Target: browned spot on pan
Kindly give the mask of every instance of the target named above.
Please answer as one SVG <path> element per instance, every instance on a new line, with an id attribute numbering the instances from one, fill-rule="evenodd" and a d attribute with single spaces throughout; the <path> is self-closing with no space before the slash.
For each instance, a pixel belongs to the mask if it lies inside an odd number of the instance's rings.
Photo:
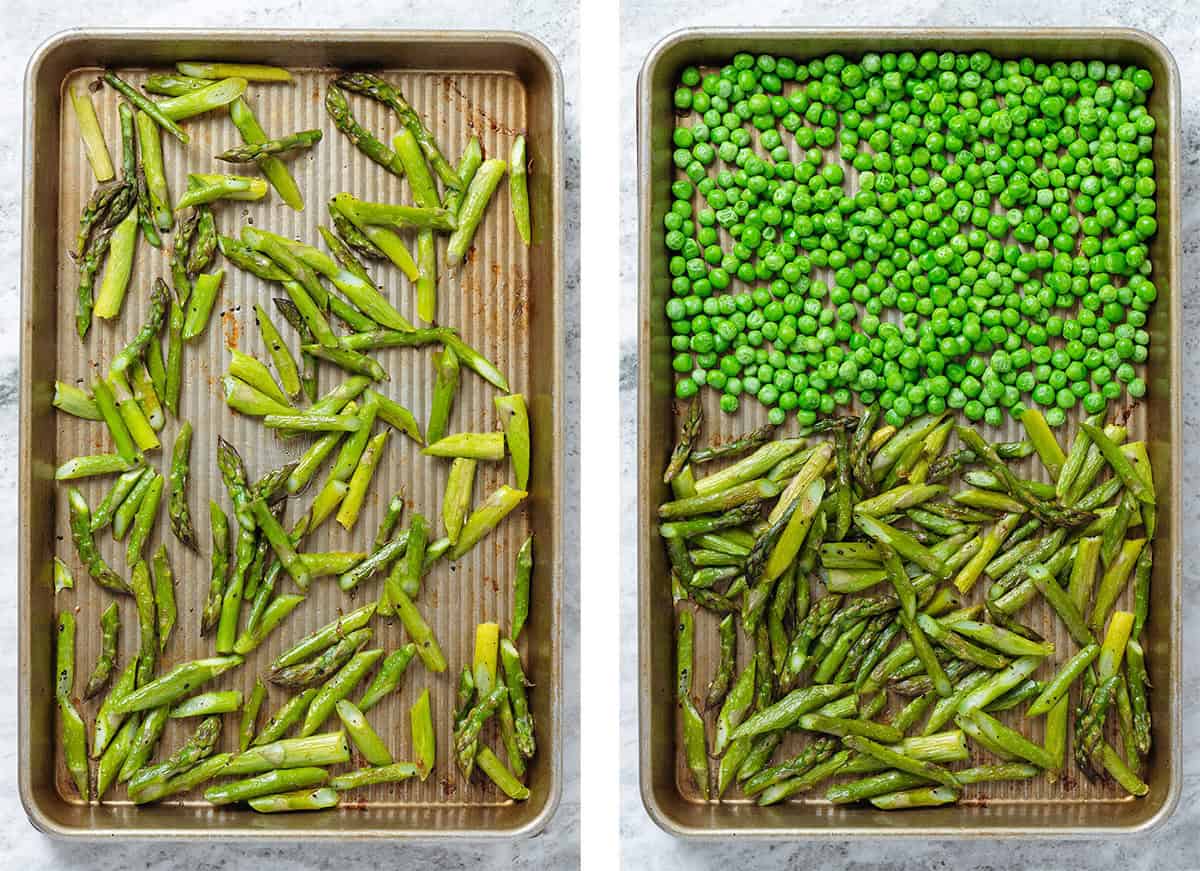
<path id="1" fill-rule="evenodd" d="M 502 124 L 502 123 L 492 115 L 475 105 L 473 101 L 459 88 L 457 83 L 452 77 L 443 77 L 442 82 L 448 93 L 464 113 L 467 127 L 474 132 L 478 131 L 481 125 L 486 125 L 487 130 L 513 136 L 519 135 L 525 131 Z"/>
<path id="2" fill-rule="evenodd" d="M 231 349 L 237 349 L 240 335 L 240 326 L 232 310 L 224 310 L 221 314 L 222 329 L 225 339 L 226 346 Z"/>
<path id="3" fill-rule="evenodd" d="M 522 271 L 514 267 L 511 271 L 513 278 L 514 289 L 513 300 L 513 315 L 514 319 L 520 319 L 524 317 L 528 300 L 528 279 Z"/>

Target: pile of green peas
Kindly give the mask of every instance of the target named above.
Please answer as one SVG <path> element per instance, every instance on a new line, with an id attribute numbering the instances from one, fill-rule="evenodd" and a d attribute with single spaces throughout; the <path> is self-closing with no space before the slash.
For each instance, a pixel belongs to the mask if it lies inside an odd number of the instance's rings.
<path id="1" fill-rule="evenodd" d="M 1157 294 L 1147 247 L 1156 230 L 1154 119 L 1145 106 L 1154 81 L 1148 70 L 1097 61 L 1051 62 L 994 59 L 989 53 L 866 53 L 855 63 L 836 53 L 802 63 L 788 58 L 740 53 L 718 72 L 684 68 L 675 95 L 673 202 L 663 219 L 672 293 L 667 303 L 678 398 L 690 398 L 706 385 L 721 392 L 720 407 L 730 414 L 752 395 L 780 425 L 792 411 L 803 426 L 853 401 L 879 403 L 894 426 L 915 415 L 959 408 L 967 419 L 997 425 L 1035 403 L 1055 427 L 1078 405 L 1093 415 L 1121 396 L 1142 397 L 1147 388 L 1136 367 L 1148 356 L 1147 316 Z"/>

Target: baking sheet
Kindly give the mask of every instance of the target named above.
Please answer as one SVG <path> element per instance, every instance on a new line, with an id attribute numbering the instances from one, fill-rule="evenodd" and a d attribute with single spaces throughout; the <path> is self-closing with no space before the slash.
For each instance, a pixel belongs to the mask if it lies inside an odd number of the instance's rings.
<path id="1" fill-rule="evenodd" d="M 1165 819 L 1176 802 L 1180 784 L 1179 552 L 1177 471 L 1179 466 L 1178 202 L 1178 76 L 1169 54 L 1155 39 L 1131 30 L 786 30 L 765 28 L 738 30 L 687 30 L 667 38 L 650 53 L 639 81 L 640 278 L 639 409 L 639 551 L 641 778 L 643 799 L 653 819 L 677 835 L 842 836 L 853 834 L 967 835 L 1101 833 L 1145 829 Z M 674 444 L 683 403 L 674 403 L 669 328 L 662 308 L 670 293 L 664 255 L 662 217 L 671 202 L 671 134 L 678 120 L 670 102 L 679 70 L 688 65 L 714 68 L 739 51 L 768 52 L 800 59 L 837 51 L 854 58 L 867 51 L 926 50 L 986 50 L 998 57 L 1032 57 L 1039 60 L 1097 58 L 1144 64 L 1156 78 L 1149 107 L 1159 123 L 1154 156 L 1158 166 L 1160 231 L 1150 246 L 1160 297 L 1148 324 L 1153 339 L 1145 376 L 1151 392 L 1129 417 L 1130 439 L 1146 438 L 1151 453 L 1162 520 L 1155 544 L 1154 597 L 1144 638 L 1151 675 L 1154 746 L 1144 776 L 1152 791 L 1136 801 L 1112 784 L 1092 784 L 1072 770 L 1055 785 L 1042 776 L 1025 782 L 982 784 L 967 788 L 959 805 L 893 815 L 857 806 L 832 806 L 823 799 L 823 787 L 776 807 L 760 808 L 731 787 L 722 803 L 705 803 L 696 791 L 682 751 L 672 682 L 674 650 L 669 574 L 654 518 L 669 489 L 661 483 L 661 471 Z M 766 422 L 766 409 L 747 401 L 735 415 L 720 413 L 716 391 L 701 390 L 706 415 L 701 440 L 728 438 Z M 702 693 L 719 660 L 716 616 L 697 608 L 694 692 Z M 1054 641 L 1059 651 L 1033 676 L 1044 679 L 1075 647 L 1057 619 L 1040 599 L 1021 612 L 1021 619 Z M 986 433 L 992 438 L 1019 438 L 1020 424 L 1011 421 Z M 1044 720 L 1021 721 L 1021 730 L 1035 741 L 1042 741 Z M 1074 437 L 1079 411 L 1057 432 L 1063 445 Z M 791 736 L 775 758 L 785 758 L 803 742 Z M 1035 459 L 1025 463 L 1026 474 L 1046 476 Z M 980 583 L 966 601 L 981 601 L 986 587 Z M 739 668 L 747 662 L 749 644 L 740 644 Z M 779 431 L 781 435 L 798 429 L 793 416 Z M 1012 725 L 1020 719 L 1019 709 L 1001 717 Z M 710 735 L 716 711 L 707 715 Z M 1130 590 L 1118 604 L 1131 602 Z"/>
<path id="2" fill-rule="evenodd" d="M 57 227 L 59 244 L 26 260 L 23 497 L 30 497 L 23 533 L 28 641 L 22 672 L 30 711 L 21 783 L 39 826 L 65 834 L 136 828 L 164 834 L 219 828 L 222 834 L 396 835 L 519 834 L 537 829 L 553 810 L 559 792 L 559 462 L 560 342 L 558 242 L 559 92 L 556 65 L 539 44 L 515 34 L 216 33 L 166 40 L 153 34 L 77 37 L 43 51 L 42 70 L 57 60 L 69 63 L 49 95 L 31 81 L 37 119 L 53 118 L 26 143 L 32 167 L 48 165 L 62 183 L 26 211 L 27 254 L 32 228 Z M 528 502 L 458 563 L 442 562 L 426 579 L 417 602 L 447 655 L 448 670 L 435 676 L 414 660 L 399 691 L 371 710 L 370 720 L 399 759 L 410 755 L 409 707 L 429 687 L 440 756 L 434 777 L 349 792 L 334 813 L 261 817 L 245 809 L 212 809 L 197 791 L 152 809 L 124 807 L 124 789 L 112 787 L 103 806 L 82 808 L 66 770 L 50 715 L 54 602 L 48 585 L 50 556 L 56 554 L 76 570 L 76 590 L 59 595 L 58 606 L 77 608 L 77 688 L 82 686 L 99 646 L 98 614 L 112 598 L 88 579 L 74 554 L 67 528 L 66 489 L 49 482 L 55 463 L 74 455 L 109 450 L 104 425 L 55 414 L 48 404 L 55 378 L 85 385 L 142 324 L 152 279 L 169 276 L 169 240 L 161 253 L 141 243 L 121 318 L 95 322 L 85 344 L 73 335 L 75 266 L 65 253 L 94 180 L 84 157 L 72 111 L 61 109 L 68 87 L 86 88 L 106 62 L 135 86 L 161 67 L 164 49 L 175 57 L 232 58 L 281 63 L 293 72 L 293 85 L 252 83 L 245 97 L 270 136 L 319 126 L 325 138 L 288 162 L 307 203 L 303 213 L 287 208 L 272 191 L 261 203 L 224 202 L 213 207 L 220 233 L 235 236 L 246 223 L 320 245 L 316 224 L 328 224 L 327 199 L 343 190 L 370 201 L 412 202 L 406 184 L 370 162 L 332 126 L 322 103 L 338 67 L 370 67 L 398 86 L 429 126 L 453 164 L 471 135 L 479 136 L 485 156 L 507 157 L 514 135 L 525 131 L 529 142 L 535 245 L 522 246 L 511 217 L 507 185 L 500 185 L 461 270 L 440 268 L 438 322 L 451 326 L 506 373 L 513 391 L 527 394 L 534 433 L 534 463 Z M 252 478 L 299 455 L 312 439 L 278 440 L 257 421 L 225 407 L 220 384 L 232 347 L 268 360 L 254 320 L 254 302 L 264 306 L 296 349 L 294 332 L 276 316 L 270 298 L 282 290 L 228 265 L 218 254 L 212 268 L 225 267 L 225 283 L 206 335 L 186 345 L 180 414 L 159 433 L 165 450 L 147 455 L 151 465 L 165 471 L 179 420 L 195 426 L 189 498 L 202 552 L 193 555 L 173 540 L 164 514 L 146 547 L 147 557 L 166 540 L 175 574 L 179 618 L 162 666 L 212 654 L 212 641 L 197 630 L 209 579 L 208 499 L 230 507 L 214 461 L 218 434 L 241 450 Z M 509 626 L 514 555 L 529 532 L 535 532 L 536 569 L 531 621 L 519 644 L 529 677 L 540 746 L 527 777 L 533 795 L 527 803 L 513 803 L 481 776 L 468 783 L 454 767 L 449 746 L 458 670 L 472 659 L 475 625 L 488 619 Z M 389 497 L 403 486 L 407 519 L 419 510 L 440 535 L 440 504 L 449 462 L 422 456 L 417 444 L 393 432 L 355 529 L 347 534 L 332 518 L 305 542 L 305 550 L 368 550 Z M 378 596 L 380 577 L 346 595 L 328 578 L 315 580 L 306 600 L 240 668 L 214 681 L 209 688 L 249 690 L 274 656 L 312 629 Z M 253 172 L 211 158 L 241 140 L 224 112 L 185 121 L 189 146 L 163 136 L 164 160 L 173 199 L 186 189 L 186 172 Z M 376 352 L 392 380 L 376 387 L 425 421 L 430 407 L 435 347 Z M 462 376 L 448 431 L 496 429 L 495 389 L 467 369 Z M 367 268 L 396 307 L 415 321 L 415 289 L 396 267 L 372 261 Z M 396 128 L 394 114 L 375 101 L 351 95 L 355 116 L 387 143 Z M 115 163 L 119 163 L 118 95 L 107 86 L 92 95 Z M 512 476 L 507 463 L 480 463 L 473 497 L 476 502 Z M 131 599 L 123 596 L 120 668 L 137 652 L 136 613 Z M 375 620 L 372 646 L 393 650 L 407 640 L 400 623 Z M 123 546 L 105 532 L 97 536 L 108 562 L 127 576 Z M 159 751 L 177 746 L 196 726 L 195 720 L 172 720 Z M 303 514 L 325 476 L 322 469 L 307 492 L 288 503 L 287 522 Z M 96 479 L 78 484 L 94 507 L 112 479 Z M 324 363 L 318 369 L 322 394 L 346 376 Z M 270 685 L 260 723 L 290 695 Z M 219 751 L 236 744 L 236 715 L 227 717 Z M 104 694 L 79 706 L 89 725 Z M 38 289 L 37 274 L 48 270 L 56 284 Z"/>

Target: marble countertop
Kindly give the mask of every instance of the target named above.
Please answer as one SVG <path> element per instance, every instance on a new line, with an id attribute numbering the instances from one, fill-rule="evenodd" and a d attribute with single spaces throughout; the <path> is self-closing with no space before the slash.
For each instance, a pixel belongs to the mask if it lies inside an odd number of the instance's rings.
<path id="1" fill-rule="evenodd" d="M 573 3 L 553 5 L 535 0 L 471 0 L 454 4 L 453 15 L 438 4 L 347 0 L 338 3 L 303 0 L 211 0 L 198 4 L 184 0 L 158 0 L 141 13 L 123 0 L 63 0 L 52 5 L 0 0 L 0 79 L 7 94 L 0 133 L 0 309 L 15 313 L 19 302 L 21 95 L 25 64 L 35 48 L 55 32 L 78 26 L 198 27 L 487 28 L 520 30 L 541 39 L 559 59 L 565 80 L 567 190 L 564 214 L 577 213 L 579 150 L 575 118 L 578 64 L 578 31 Z M 218 838 L 200 842 L 69 843 L 53 841 L 32 828 L 18 800 L 15 707 L 17 666 L 12 652 L 0 674 L 0 852 L 5 867 L 115 869 L 190 868 L 354 869 L 372 866 L 395 845 L 282 843 L 257 845 L 222 843 Z M 487 864 L 499 868 L 538 869 L 577 867 L 579 854 L 578 695 L 564 693 L 562 758 L 566 764 L 560 808 L 543 832 L 530 839 L 509 843 L 403 844 L 405 868 L 436 867 L 445 871 Z M 0 583 L 0 612 L 16 614 L 16 510 L 19 323 L 15 315 L 0 319 L 0 550 L 9 554 Z M 568 494 L 578 490 L 578 230 L 568 224 L 565 245 L 567 374 L 564 427 L 567 439 L 566 482 Z M 567 547 L 567 590 L 563 612 L 566 627 L 579 625 L 577 548 Z M 576 632 L 564 632 L 564 687 L 578 686 L 579 653 Z M 0 625 L 0 650 L 17 650 L 16 623 L 12 618 Z M 568 543 L 578 538 L 578 517 L 564 517 L 564 535 Z"/>
<path id="2" fill-rule="evenodd" d="M 659 39 L 681 27 L 778 26 L 1132 26 L 1151 32 L 1169 47 L 1179 65 L 1183 84 L 1183 352 L 1188 362 L 1200 343 L 1200 283 L 1195 257 L 1200 248 L 1200 207 L 1195 199 L 1200 185 L 1200 94 L 1193 86 L 1200 76 L 1200 27 L 1193 2 L 1143 0 L 1060 0 L 1050 3 L 1021 0 L 875 0 L 827 0 L 821 3 L 783 3 L 752 6 L 713 3 L 709 0 L 623 0 L 621 68 L 622 105 L 630 109 L 621 119 L 623 164 L 621 249 L 623 305 L 621 379 L 624 442 L 622 456 L 623 577 L 622 622 L 622 846 L 627 868 L 682 869 L 745 867 L 761 871 L 800 868 L 870 869 L 874 871 L 943 868 L 1051 868 L 1173 871 L 1200 867 L 1196 851 L 1200 811 L 1200 634 L 1184 633 L 1184 791 L 1174 816 L 1161 828 L 1147 836 L 1074 844 L 1067 854 L 1064 841 L 910 841 L 714 843 L 681 841 L 668 836 L 651 821 L 640 802 L 637 763 L 636 572 L 633 546 L 636 484 L 635 450 L 637 189 L 635 151 L 636 78 L 646 54 Z M 1195 469 L 1200 457 L 1195 431 L 1200 419 L 1200 372 L 1185 364 L 1183 392 L 1184 444 L 1184 530 L 1194 530 L 1200 518 Z M 1184 609 L 1194 616 L 1200 606 L 1200 569 L 1194 536 L 1184 538 Z"/>

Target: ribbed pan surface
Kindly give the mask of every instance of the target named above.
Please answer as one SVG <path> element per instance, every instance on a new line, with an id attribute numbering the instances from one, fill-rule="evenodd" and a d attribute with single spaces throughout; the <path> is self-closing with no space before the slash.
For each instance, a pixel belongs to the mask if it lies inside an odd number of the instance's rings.
<path id="1" fill-rule="evenodd" d="M 515 512 L 471 553 L 455 564 L 443 561 L 426 579 L 418 602 L 451 664 L 444 674 L 432 675 L 414 658 L 400 690 L 372 709 L 368 717 L 399 759 L 411 758 L 409 709 L 424 688 L 430 689 L 440 756 L 436 771 L 428 780 L 379 785 L 347 794 L 342 808 L 387 808 L 411 821 L 418 808 L 424 825 L 458 827 L 453 809 L 508 803 L 508 798 L 478 776 L 466 783 L 453 763 L 449 746 L 458 669 L 472 657 L 475 624 L 490 620 L 509 627 L 514 556 L 531 527 L 528 507 Z M 265 306 L 298 357 L 298 339 L 270 302 L 283 290 L 239 270 L 217 255 L 212 268 L 226 268 L 224 287 L 206 335 L 186 345 L 180 416 L 195 426 L 189 499 L 202 547 L 193 555 L 173 539 L 164 508 L 145 554 L 166 541 L 175 573 L 179 621 L 163 658 L 164 667 L 213 653 L 212 638 L 201 638 L 198 626 L 209 579 L 209 499 L 231 508 L 216 466 L 216 437 L 223 436 L 241 451 L 252 478 L 299 456 L 312 439 L 279 440 L 257 420 L 231 412 L 223 400 L 220 381 L 234 348 L 270 360 L 254 319 L 254 302 Z M 304 212 L 294 212 L 271 191 L 261 203 L 222 202 L 213 207 L 220 233 L 236 237 L 245 223 L 322 246 L 316 226 L 329 223 L 326 201 L 343 190 L 367 200 L 412 203 L 407 184 L 366 159 L 331 123 L 322 104 L 335 70 L 294 69 L 294 85 L 251 83 L 246 98 L 270 137 L 319 126 L 323 141 L 288 162 L 307 203 Z M 452 327 L 505 371 L 514 392 L 530 392 L 530 356 L 529 256 L 513 225 L 506 183 L 501 185 L 475 238 L 474 249 L 461 269 L 440 268 L 438 322 Z M 507 157 L 514 136 L 526 127 L 526 90 L 520 78 L 508 73 L 384 70 L 423 117 L 454 164 L 471 135 L 479 136 L 486 156 Z M 163 252 L 140 243 L 130 288 L 119 320 L 96 321 L 85 344 L 74 340 L 75 264 L 65 253 L 58 260 L 58 379 L 86 386 L 143 323 L 152 280 L 169 276 L 169 236 Z M 305 550 L 368 550 L 389 497 L 404 488 L 407 520 L 420 511 L 441 535 L 441 499 L 450 462 L 421 455 L 419 445 L 393 432 L 355 528 L 347 533 L 332 518 L 305 542 Z M 249 691 L 276 655 L 313 629 L 379 595 L 382 575 L 346 595 L 331 577 L 315 581 L 305 602 L 238 668 L 208 687 Z M 212 156 L 242 141 L 224 111 L 185 121 L 190 146 L 163 135 L 164 158 L 173 200 L 185 190 L 187 172 L 254 172 L 253 166 L 230 167 Z M 67 528 L 66 487 L 56 488 L 57 554 L 76 570 L 76 590 L 59 597 L 77 608 L 78 687 L 82 686 L 99 649 L 98 615 L 112 597 L 88 580 L 73 551 Z M 434 347 L 376 352 L 391 378 L 378 389 L 413 411 L 423 428 L 431 403 Z M 94 186 L 71 111 L 62 111 L 58 237 L 72 240 L 81 206 Z M 448 432 L 497 429 L 493 387 L 464 367 Z M 112 450 L 103 425 L 58 415 L 55 458 Z M 369 271 L 395 306 L 415 323 L 415 287 L 389 262 L 373 261 Z M 361 123 L 389 144 L 398 123 L 389 108 L 352 94 L 352 109 Z M 113 157 L 119 168 L 118 95 L 106 86 L 92 95 Z M 120 669 L 137 653 L 137 621 L 132 598 L 121 597 Z M 508 463 L 479 463 L 474 501 L 514 478 Z M 393 650 L 408 641 L 400 623 L 375 619 L 372 646 Z M 168 415 L 162 451 L 148 455 L 152 466 L 166 472 L 179 421 Z M 199 721 L 171 720 L 158 753 L 180 745 Z M 125 548 L 105 531 L 97 536 L 103 554 L 126 577 Z M 323 468 L 307 491 L 289 502 L 286 518 L 292 522 L 306 510 L 326 474 Z M 60 749 L 56 749 L 57 785 L 65 800 L 77 800 Z M 95 479 L 79 485 L 91 506 L 97 506 L 112 479 Z M 322 394 L 346 377 L 335 366 L 319 365 L 319 389 Z M 270 686 L 259 725 L 290 696 L 287 690 Z M 96 79 L 97 69 L 80 69 L 63 83 L 82 90 Z M 521 642 L 531 680 L 550 688 L 552 678 L 529 663 L 528 638 Z M 219 750 L 235 748 L 237 715 L 228 715 Z M 139 87 L 151 70 L 123 69 L 119 74 Z M 90 726 L 104 694 L 81 706 Z M 113 787 L 105 803 L 124 803 L 124 788 Z M 198 792 L 181 797 L 182 803 L 207 806 Z M 548 589 L 533 604 L 551 608 Z M 283 577 L 276 592 L 294 592 Z M 440 265 L 447 238 L 439 237 Z M 341 728 L 335 715 L 325 728 Z"/>

